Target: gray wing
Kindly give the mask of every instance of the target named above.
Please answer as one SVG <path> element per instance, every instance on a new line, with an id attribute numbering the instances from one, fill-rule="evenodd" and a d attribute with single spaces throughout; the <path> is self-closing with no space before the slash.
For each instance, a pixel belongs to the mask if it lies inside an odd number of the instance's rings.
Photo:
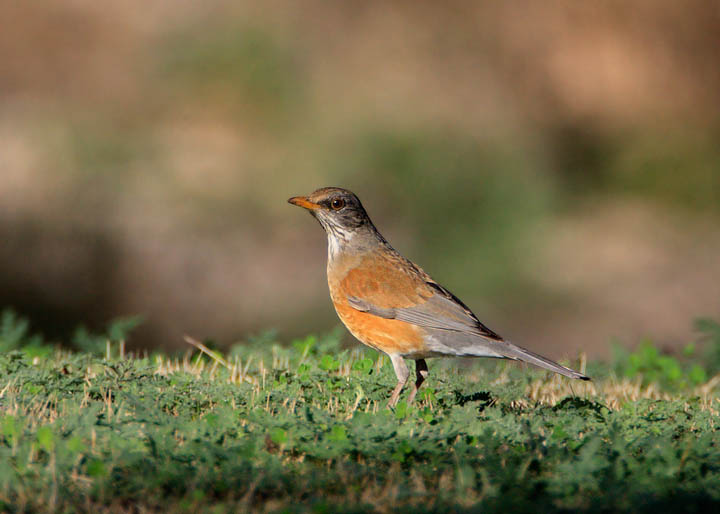
<path id="1" fill-rule="evenodd" d="M 365 300 L 354 296 L 348 297 L 349 304 L 357 310 L 388 319 L 395 319 L 427 328 L 467 333 L 502 341 L 502 338 L 480 323 L 474 315 L 460 304 L 440 294 L 436 293 L 423 303 L 412 307 L 404 308 L 383 308 L 377 307 Z"/>
<path id="2" fill-rule="evenodd" d="M 387 319 L 394 319 L 426 328 L 429 337 L 427 342 L 430 349 L 438 354 L 462 356 L 475 356 L 504 358 L 523 361 L 568 377 L 589 380 L 589 378 L 531 351 L 503 340 L 500 336 L 482 324 L 472 312 L 458 299 L 448 291 L 435 283 L 428 283 L 437 291 L 426 302 L 411 307 L 393 308 L 380 308 L 360 298 L 353 296 L 348 297 L 348 302 L 354 309 Z"/>

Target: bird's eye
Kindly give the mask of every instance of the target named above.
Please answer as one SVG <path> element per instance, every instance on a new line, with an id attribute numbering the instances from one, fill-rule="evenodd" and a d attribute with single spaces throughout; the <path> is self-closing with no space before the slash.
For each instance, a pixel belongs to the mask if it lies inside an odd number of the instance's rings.
<path id="1" fill-rule="evenodd" d="M 343 199 L 339 198 L 336 198 L 331 201 L 331 208 L 336 211 L 342 209 L 345 205 L 345 203 Z"/>

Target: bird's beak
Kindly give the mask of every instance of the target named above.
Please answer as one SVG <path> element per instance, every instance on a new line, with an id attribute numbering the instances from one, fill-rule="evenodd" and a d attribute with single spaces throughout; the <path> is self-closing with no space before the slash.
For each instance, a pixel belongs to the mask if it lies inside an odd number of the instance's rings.
<path id="1" fill-rule="evenodd" d="M 321 207 L 319 204 L 311 202 L 307 197 L 299 196 L 289 198 L 288 203 L 307 209 L 313 211 L 318 209 Z"/>

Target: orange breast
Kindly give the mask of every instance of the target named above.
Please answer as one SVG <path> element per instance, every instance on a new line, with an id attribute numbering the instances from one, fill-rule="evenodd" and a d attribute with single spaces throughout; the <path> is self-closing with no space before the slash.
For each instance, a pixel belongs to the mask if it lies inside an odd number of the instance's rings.
<path id="1" fill-rule="evenodd" d="M 388 354 L 398 354 L 405 355 L 426 353 L 426 346 L 423 339 L 423 335 L 419 327 L 397 320 L 381 318 L 355 309 L 346 303 L 342 304 L 338 302 L 334 304 L 339 317 L 351 333 L 361 342 L 371 347 Z"/>
<path id="2" fill-rule="evenodd" d="M 360 298 L 380 308 L 392 308 L 407 307 L 426 300 L 432 293 L 424 280 L 403 262 L 383 254 L 369 254 L 362 256 L 357 256 L 333 263 L 328 269 L 328 281 L 332 300 L 339 317 L 351 333 L 364 344 L 389 354 L 421 355 L 427 352 L 422 328 L 402 321 L 387 319 L 357 310 L 350 306 L 347 299 L 350 296 Z"/>

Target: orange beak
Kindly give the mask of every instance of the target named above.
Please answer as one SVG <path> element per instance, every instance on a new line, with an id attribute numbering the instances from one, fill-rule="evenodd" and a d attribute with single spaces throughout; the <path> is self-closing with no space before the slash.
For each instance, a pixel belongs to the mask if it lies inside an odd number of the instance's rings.
<path id="1" fill-rule="evenodd" d="M 307 197 L 299 196 L 289 198 L 288 202 L 291 204 L 310 210 L 316 210 L 320 208 L 320 205 L 309 201 Z"/>

